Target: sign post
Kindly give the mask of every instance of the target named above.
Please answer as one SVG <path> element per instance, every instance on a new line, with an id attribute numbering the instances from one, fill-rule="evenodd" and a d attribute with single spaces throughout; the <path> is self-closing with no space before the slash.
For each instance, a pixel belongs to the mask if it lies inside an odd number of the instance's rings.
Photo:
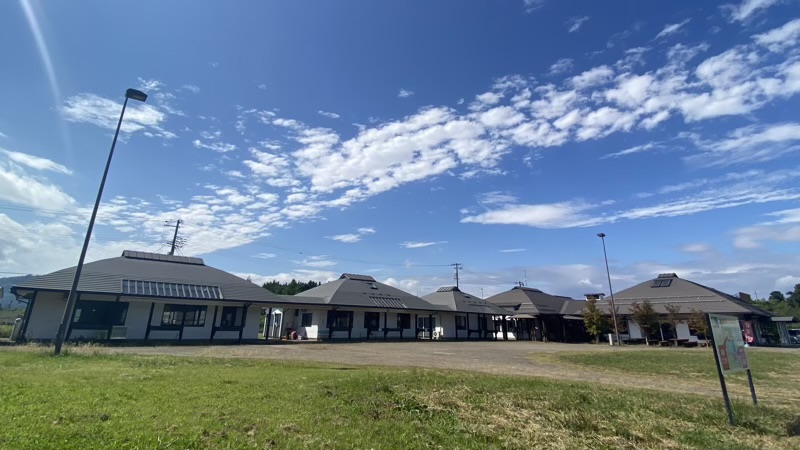
<path id="1" fill-rule="evenodd" d="M 724 375 L 722 362 L 723 358 L 727 365 L 727 352 L 723 355 L 721 355 L 718 349 L 718 336 L 714 327 L 711 314 L 707 314 L 706 317 L 711 336 L 710 336 L 720 383 L 724 402 L 730 425 L 735 426 L 734 417 L 728 393 Z"/>
<path id="2" fill-rule="evenodd" d="M 757 406 L 757 398 L 745 350 L 745 344 L 737 317 L 717 314 L 707 314 L 707 321 L 711 334 L 713 349 L 724 400 L 730 424 L 734 426 L 734 420 L 724 376 L 731 373 L 746 371 L 752 399 L 755 406 Z"/>

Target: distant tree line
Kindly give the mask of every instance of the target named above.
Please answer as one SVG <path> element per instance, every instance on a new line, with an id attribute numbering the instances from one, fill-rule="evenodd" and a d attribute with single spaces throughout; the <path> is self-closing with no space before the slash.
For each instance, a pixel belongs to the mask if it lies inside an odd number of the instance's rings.
<path id="1" fill-rule="evenodd" d="M 800 317 L 800 284 L 796 284 L 793 290 L 785 293 L 778 291 L 772 291 L 767 299 L 757 300 L 756 306 L 769 311 L 778 316 L 789 316 Z"/>
<path id="2" fill-rule="evenodd" d="M 281 283 L 276 280 L 264 283 L 262 287 L 273 293 L 281 295 L 294 295 L 319 286 L 322 283 L 313 281 L 303 282 L 299 282 L 293 279 L 288 283 Z"/>

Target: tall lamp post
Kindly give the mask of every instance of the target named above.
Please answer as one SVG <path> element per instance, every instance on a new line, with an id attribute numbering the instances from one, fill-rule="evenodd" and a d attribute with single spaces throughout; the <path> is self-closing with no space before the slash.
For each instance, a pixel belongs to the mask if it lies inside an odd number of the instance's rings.
<path id="1" fill-rule="evenodd" d="M 114 151 L 126 107 L 129 99 L 145 102 L 147 98 L 147 94 L 134 89 L 126 89 L 125 98 L 114 137 L 112 143 L 105 168 L 89 223 L 69 294 L 60 325 L 56 336 L 55 343 L 54 355 L 59 355 L 64 341 L 66 331 L 69 327 L 72 315 L 77 299 L 77 289 L 95 221 Z"/>
<path id="2" fill-rule="evenodd" d="M 609 290 L 611 298 L 611 306 L 612 318 L 614 325 L 614 329 L 617 345 L 621 345 L 620 335 L 619 334 L 618 327 L 613 290 L 611 283 L 610 273 L 607 256 L 606 247 L 604 238 L 607 236 L 602 232 L 597 234 L 598 237 L 600 237 L 603 245 L 604 257 L 608 280 Z"/>

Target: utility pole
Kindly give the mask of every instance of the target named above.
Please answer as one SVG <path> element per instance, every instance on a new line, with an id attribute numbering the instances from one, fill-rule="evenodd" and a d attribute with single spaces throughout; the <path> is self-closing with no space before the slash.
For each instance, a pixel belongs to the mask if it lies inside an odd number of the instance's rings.
<path id="1" fill-rule="evenodd" d="M 179 228 L 182 222 L 182 220 L 178 219 L 174 227 L 175 229 L 172 241 L 171 242 L 171 247 L 169 252 L 168 255 L 174 255 L 175 252 L 178 233 Z"/>
<path id="2" fill-rule="evenodd" d="M 455 268 L 455 276 L 456 286 L 458 289 L 459 285 L 459 269 L 463 269 L 463 264 L 458 263 L 454 263 L 450 265 Z"/>

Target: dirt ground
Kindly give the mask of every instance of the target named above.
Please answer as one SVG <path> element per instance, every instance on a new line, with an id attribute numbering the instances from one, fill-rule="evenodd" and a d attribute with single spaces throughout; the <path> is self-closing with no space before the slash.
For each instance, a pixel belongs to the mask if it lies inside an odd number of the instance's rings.
<path id="1" fill-rule="evenodd" d="M 309 361 L 348 365 L 391 366 L 473 371 L 497 374 L 543 377 L 564 380 L 591 382 L 615 386 L 634 387 L 681 393 L 700 393 L 718 396 L 719 385 L 703 382 L 665 383 L 656 376 L 621 377 L 617 374 L 586 370 L 555 361 L 547 354 L 567 352 L 643 351 L 648 347 L 634 346 L 617 348 L 601 345 L 528 342 L 445 341 L 441 342 L 308 343 L 262 345 L 129 347 L 92 347 L 85 351 L 150 355 L 195 356 L 229 358 L 259 358 L 275 360 Z M 708 351 L 705 349 L 676 349 L 666 348 L 659 351 Z M 793 351 L 789 349 L 751 349 L 751 351 Z"/>

